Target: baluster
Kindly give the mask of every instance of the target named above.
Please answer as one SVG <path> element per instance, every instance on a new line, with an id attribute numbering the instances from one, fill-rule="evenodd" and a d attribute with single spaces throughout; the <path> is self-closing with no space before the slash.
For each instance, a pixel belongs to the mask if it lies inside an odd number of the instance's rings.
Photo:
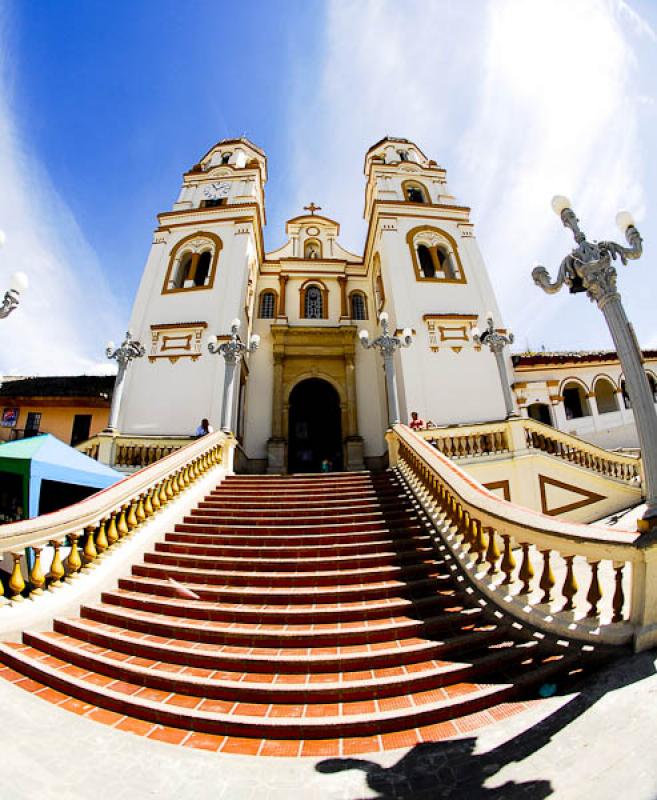
<path id="1" fill-rule="evenodd" d="M 13 602 L 20 602 L 24 599 L 21 593 L 26 589 L 26 584 L 22 574 L 21 563 L 22 553 L 11 553 L 13 560 L 13 566 L 12 573 L 9 579 L 8 586 L 10 594 L 10 600 Z"/>
<path id="2" fill-rule="evenodd" d="M 513 582 L 513 573 L 516 566 L 516 562 L 512 551 L 511 538 L 508 534 L 503 534 L 504 546 L 504 552 L 501 564 L 501 567 L 505 577 L 501 584 L 508 585 Z"/>
<path id="3" fill-rule="evenodd" d="M 591 570 L 591 581 L 586 600 L 591 604 L 586 617 L 596 617 L 599 615 L 598 608 L 598 604 L 602 597 L 602 593 L 598 575 L 599 561 L 590 562 Z"/>
<path id="4" fill-rule="evenodd" d="M 82 561 L 78 547 L 78 539 L 80 538 L 80 534 L 76 533 L 69 533 L 68 537 L 71 541 L 71 547 L 64 563 L 65 568 L 66 566 L 66 579 L 71 580 L 76 577 L 82 566 Z"/>
<path id="5" fill-rule="evenodd" d="M 172 483 L 172 490 L 175 497 L 179 494 L 181 490 L 180 484 L 178 476 L 178 472 L 173 474 Z"/>
<path id="6" fill-rule="evenodd" d="M 83 559 L 85 568 L 89 567 L 96 558 L 98 554 L 95 545 L 94 538 L 95 526 L 90 526 L 86 528 L 86 537 L 83 549 Z"/>
<path id="7" fill-rule="evenodd" d="M 65 571 L 60 551 L 61 541 L 53 540 L 49 543 L 53 548 L 53 557 L 50 568 L 49 575 L 50 580 L 49 589 L 59 588 L 62 584 L 62 579 L 65 575 Z"/>
<path id="8" fill-rule="evenodd" d="M 41 563 L 41 557 L 42 547 L 38 547 L 34 546 L 32 549 L 34 554 L 34 562 L 29 577 L 29 581 L 32 587 L 30 596 L 37 596 L 43 594 L 43 588 L 45 584 L 45 576 L 42 570 Z"/>
<path id="9" fill-rule="evenodd" d="M 122 538 L 128 535 L 130 530 L 127 520 L 127 509 L 130 507 L 127 505 L 123 505 L 121 509 L 118 520 L 117 527 L 117 531 L 120 537 Z"/>
<path id="10" fill-rule="evenodd" d="M 540 602 L 543 604 L 552 602 L 552 589 L 555 584 L 555 579 L 551 568 L 550 559 L 550 549 L 542 551 L 543 559 L 543 566 L 539 586 L 543 590 L 543 595 Z"/>
<path id="11" fill-rule="evenodd" d="M 135 514 L 138 524 L 143 523 L 146 519 L 146 515 L 144 503 L 144 495 L 140 494 L 137 501 L 135 510 Z"/>
<path id="12" fill-rule="evenodd" d="M 157 513 L 160 509 L 161 505 L 159 497 L 159 491 L 158 486 L 152 487 L 151 493 L 150 502 L 153 513 Z"/>
<path id="13" fill-rule="evenodd" d="M 477 556 L 475 562 L 477 564 L 482 564 L 484 561 L 484 557 L 486 550 L 486 540 L 482 524 L 479 520 L 473 520 L 474 532 L 474 541 L 472 550 L 476 553 Z"/>
<path id="14" fill-rule="evenodd" d="M 109 520 L 106 526 L 106 533 L 108 544 L 110 547 L 118 541 L 119 537 L 119 533 L 117 529 L 116 518 L 116 513 L 112 513 Z"/>
<path id="15" fill-rule="evenodd" d="M 574 556 L 564 556 L 566 563 L 566 574 L 561 593 L 567 599 L 562 609 L 564 611 L 571 611 L 574 607 L 574 598 L 578 590 L 578 585 L 574 573 L 573 564 Z"/>
<path id="16" fill-rule="evenodd" d="M 458 535 L 462 537 L 462 545 L 467 546 L 470 550 L 472 542 L 470 527 L 471 520 L 469 512 L 465 511 L 463 515 L 462 525 L 456 531 Z"/>
<path id="17" fill-rule="evenodd" d="M 164 507 L 167 503 L 169 499 L 166 489 L 167 489 L 167 481 L 163 480 L 160 484 L 158 495 L 160 504 L 160 507 Z"/>
<path id="18" fill-rule="evenodd" d="M 128 512 L 126 518 L 127 525 L 130 532 L 131 532 L 138 527 L 139 523 L 137 516 L 137 502 L 134 500 L 130 503 Z"/>
<path id="19" fill-rule="evenodd" d="M 523 551 L 522 562 L 518 576 L 523 583 L 519 594 L 529 594 L 531 590 L 531 582 L 535 573 L 531 562 L 529 550 L 530 546 L 528 543 L 522 543 L 521 547 Z"/>
<path id="20" fill-rule="evenodd" d="M 624 562 L 614 562 L 613 565 L 615 576 L 615 589 L 612 602 L 613 613 L 612 622 L 621 622 L 623 618 L 623 609 L 625 600 L 623 588 L 623 578 Z"/>
<path id="21" fill-rule="evenodd" d="M 487 527 L 488 537 L 488 545 L 486 553 L 486 560 L 490 566 L 489 572 L 489 576 L 496 575 L 499 571 L 497 565 L 497 563 L 500 557 L 500 551 L 497 542 L 497 538 L 495 530 L 491 527 Z"/>
<path id="22" fill-rule="evenodd" d="M 104 520 L 100 520 L 96 536 L 95 544 L 99 555 L 102 556 L 109 547 L 109 542 L 106 533 Z"/>

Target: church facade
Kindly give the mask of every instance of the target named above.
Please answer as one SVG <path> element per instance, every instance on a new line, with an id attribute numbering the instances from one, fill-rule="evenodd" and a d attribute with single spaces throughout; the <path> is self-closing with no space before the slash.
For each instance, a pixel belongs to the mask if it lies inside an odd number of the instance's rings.
<path id="1" fill-rule="evenodd" d="M 161 212 L 131 317 L 130 330 L 146 347 L 146 357 L 135 360 L 128 371 L 118 427 L 127 435 L 176 435 L 192 433 L 202 418 L 219 425 L 224 377 L 224 359 L 208 352 L 209 337 L 226 338 L 233 320 L 239 318 L 241 339 L 258 333 L 261 347 L 241 361 L 233 418 L 248 470 L 274 472 L 317 469 L 325 459 L 336 469 L 354 470 L 383 464 L 388 423 L 386 388 L 380 353 L 360 347 L 358 332 L 365 327 L 373 340 L 380 332 L 378 317 L 385 310 L 392 331 L 413 330 L 413 345 L 396 353 L 395 362 L 402 421 L 414 410 L 435 425 L 503 419 L 506 407 L 493 354 L 473 341 L 473 328 L 484 327 L 487 312 L 504 330 L 491 282 L 477 244 L 468 206 L 461 205 L 449 191 L 445 170 L 407 139 L 384 138 L 366 152 L 364 164 L 364 214 L 368 227 L 363 253 L 350 253 L 339 244 L 340 225 L 312 204 L 286 223 L 287 243 L 273 252 L 264 251 L 266 154 L 245 138 L 220 141 L 185 174 L 178 198 L 171 211 Z"/>

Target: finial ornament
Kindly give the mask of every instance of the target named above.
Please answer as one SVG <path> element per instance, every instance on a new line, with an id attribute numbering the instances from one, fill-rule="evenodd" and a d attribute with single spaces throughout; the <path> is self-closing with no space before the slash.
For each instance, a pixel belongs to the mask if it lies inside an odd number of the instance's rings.
<path id="1" fill-rule="evenodd" d="M 322 210 L 322 207 L 316 206 L 312 201 L 309 205 L 304 207 L 304 210 L 308 210 L 314 217 L 316 211 Z"/>

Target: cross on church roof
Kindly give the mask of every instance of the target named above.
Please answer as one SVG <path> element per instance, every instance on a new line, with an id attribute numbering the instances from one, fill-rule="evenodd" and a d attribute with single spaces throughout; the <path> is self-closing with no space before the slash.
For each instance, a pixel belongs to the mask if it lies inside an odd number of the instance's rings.
<path id="1" fill-rule="evenodd" d="M 316 211 L 321 210 L 321 207 L 315 205 L 312 201 L 309 205 L 304 207 L 304 210 L 306 210 L 310 211 L 311 215 L 314 215 Z"/>

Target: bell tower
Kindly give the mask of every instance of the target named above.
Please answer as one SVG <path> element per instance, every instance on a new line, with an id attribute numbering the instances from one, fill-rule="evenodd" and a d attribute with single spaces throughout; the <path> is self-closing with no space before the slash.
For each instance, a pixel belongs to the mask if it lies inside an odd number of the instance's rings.
<path id="1" fill-rule="evenodd" d="M 223 359 L 208 352 L 207 341 L 210 335 L 227 336 L 234 318 L 241 319 L 241 337 L 248 337 L 252 326 L 256 277 L 263 258 L 264 188 L 267 178 L 267 160 L 263 151 L 245 138 L 218 141 L 183 177 L 182 187 L 172 209 L 159 214 L 151 248 L 134 305 L 130 325 L 133 336 L 146 347 L 146 356 L 135 361 L 128 372 L 118 426 L 122 434 L 190 435 L 203 417 L 218 428 L 224 371 Z M 235 402 L 239 407 L 243 400 L 248 368 L 245 364 Z"/>
<path id="2" fill-rule="evenodd" d="M 449 191 L 445 170 L 423 153 L 417 145 L 406 139 L 386 137 L 369 149 L 365 158 L 366 191 L 365 200 L 365 217 L 369 222 L 365 258 L 377 312 L 388 311 L 392 329 L 412 328 L 415 334 L 414 345 L 397 353 L 396 358 L 402 418 L 408 420 L 411 411 L 418 411 L 423 418 L 437 425 L 500 419 L 505 417 L 504 397 L 494 359 L 473 340 L 472 329 L 485 326 L 486 312 L 491 312 L 497 326 L 502 324 L 494 292 L 476 241 L 468 207 L 461 205 Z"/>

